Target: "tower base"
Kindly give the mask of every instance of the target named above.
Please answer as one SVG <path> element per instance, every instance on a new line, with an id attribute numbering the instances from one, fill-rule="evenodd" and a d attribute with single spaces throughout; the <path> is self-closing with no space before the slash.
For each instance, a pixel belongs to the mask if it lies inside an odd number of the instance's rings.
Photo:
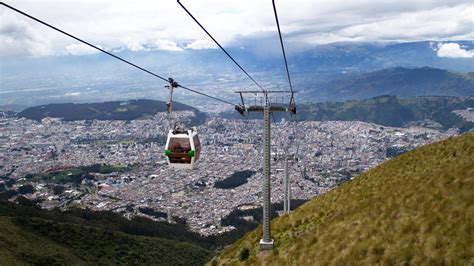
<path id="1" fill-rule="evenodd" d="M 274 241 L 273 239 L 268 242 L 264 241 L 262 238 L 260 241 L 260 251 L 271 250 L 273 249 Z"/>

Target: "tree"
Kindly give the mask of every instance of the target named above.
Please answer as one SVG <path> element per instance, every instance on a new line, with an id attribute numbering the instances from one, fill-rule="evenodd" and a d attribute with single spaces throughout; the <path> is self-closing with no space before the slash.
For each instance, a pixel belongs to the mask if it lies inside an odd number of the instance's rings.
<path id="1" fill-rule="evenodd" d="M 249 249 L 245 247 L 245 248 L 242 249 L 239 254 L 239 259 L 240 261 L 244 261 L 247 260 L 250 255 L 250 253 Z"/>
<path id="2" fill-rule="evenodd" d="M 33 186 L 34 185 L 28 184 L 26 185 L 20 186 L 18 190 L 20 194 L 31 194 L 35 192 L 35 190 Z"/>
<path id="3" fill-rule="evenodd" d="M 53 187 L 53 191 L 54 195 L 59 195 L 63 193 L 65 189 L 65 187 L 63 186 L 58 185 Z"/>
<path id="4" fill-rule="evenodd" d="M 5 181 L 5 185 L 8 187 L 10 187 L 16 183 L 16 180 L 14 179 L 7 179 L 9 180 Z"/>

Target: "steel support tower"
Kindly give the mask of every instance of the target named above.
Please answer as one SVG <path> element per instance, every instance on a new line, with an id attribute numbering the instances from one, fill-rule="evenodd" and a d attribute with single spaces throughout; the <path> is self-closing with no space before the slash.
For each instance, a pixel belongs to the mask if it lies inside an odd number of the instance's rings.
<path id="1" fill-rule="evenodd" d="M 296 106 L 294 100 L 294 92 L 290 91 L 237 91 L 240 95 L 242 101 L 242 105 L 236 106 L 236 110 L 243 115 L 250 112 L 263 112 L 263 195 L 263 235 L 260 241 L 260 251 L 271 250 L 273 247 L 274 242 L 271 236 L 270 222 L 271 220 L 271 156 L 270 152 L 271 148 L 271 112 L 289 112 L 295 115 L 296 111 Z M 257 101 L 255 99 L 255 105 L 246 106 L 245 104 L 243 95 L 247 93 L 256 95 L 263 94 L 263 100 L 261 105 L 256 105 Z M 269 95 L 276 93 L 285 93 L 291 95 L 289 103 L 272 103 L 270 100 Z"/>
<path id="2" fill-rule="evenodd" d="M 291 204 L 291 199 L 290 184 L 288 166 L 288 158 L 286 153 L 285 152 L 284 161 L 284 206 L 284 213 L 288 213 L 290 212 Z"/>
<path id="3" fill-rule="evenodd" d="M 270 106 L 266 105 L 263 109 L 263 171 L 263 177 L 264 175 L 263 184 L 263 236 L 260 241 L 260 245 L 261 249 L 273 249 L 273 239 L 271 239 L 271 231 L 270 227 L 271 213 L 271 160 L 270 156 L 271 144 L 270 140 L 271 136 L 270 134 L 271 129 L 270 112 Z"/>

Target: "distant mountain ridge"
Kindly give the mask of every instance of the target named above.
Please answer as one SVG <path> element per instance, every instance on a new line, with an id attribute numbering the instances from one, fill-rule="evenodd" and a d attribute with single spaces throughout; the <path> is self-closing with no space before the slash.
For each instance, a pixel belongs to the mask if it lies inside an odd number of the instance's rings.
<path id="1" fill-rule="evenodd" d="M 460 73 L 428 67 L 416 68 L 410 68 L 396 67 L 354 76 L 335 79 L 318 85 L 315 89 L 307 92 L 312 98 L 331 100 L 340 100 L 363 99 L 374 97 L 381 95 L 395 95 L 399 97 L 408 97 L 429 95 L 452 96 L 465 96 L 474 95 L 474 73 Z"/>
<path id="2" fill-rule="evenodd" d="M 93 54 L 81 56 L 59 56 L 40 58 L 33 57 L 20 60 L 13 58 L 6 58 L 1 62 L 5 66 L 0 72 L 1 88 L 0 106 L 15 106 L 14 110 L 18 111 L 17 105 L 30 106 L 55 102 L 86 102 L 144 98 L 156 95 L 164 96 L 166 90 L 157 90 L 157 84 L 166 85 L 145 73 L 141 73 L 102 54 Z M 307 49 L 288 50 L 288 62 L 293 84 L 299 92 L 299 96 L 310 101 L 335 100 L 342 101 L 350 98 L 323 98 L 319 93 L 320 85 L 336 78 L 344 78 L 395 67 L 412 68 L 420 68 L 426 66 L 456 72 L 474 72 L 474 58 L 462 58 L 442 57 L 438 55 L 438 46 L 448 43 L 457 45 L 464 50 L 474 50 L 474 42 L 469 40 L 463 41 L 428 41 L 397 43 L 359 42 L 343 42 L 318 45 Z M 213 94 L 216 86 L 229 99 L 235 96 L 234 89 L 243 86 L 245 78 L 225 56 L 219 49 L 203 49 L 199 50 L 185 49 L 179 52 L 156 50 L 134 52 L 124 49 L 116 52 L 119 56 L 126 58 L 156 73 L 162 73 L 201 92 Z M 262 47 L 227 47 L 228 52 L 261 84 L 276 84 L 286 87 L 285 69 L 282 63 L 280 50 L 266 49 Z M 213 100 L 203 98 L 200 105 L 205 106 Z M 90 82 L 100 78 L 100 82 Z"/>
<path id="3" fill-rule="evenodd" d="M 387 43 L 345 42 L 339 42 L 320 45 L 308 50 L 296 54 L 289 59 L 292 64 L 303 67 L 310 71 L 318 70 L 320 72 L 341 72 L 350 74 L 365 73 L 378 70 L 397 67 L 416 68 L 427 66 L 434 68 L 447 69 L 460 72 L 474 72 L 474 58 L 456 58 L 440 57 L 438 54 L 438 46 L 447 43 L 455 43 L 467 50 L 474 50 L 474 42 L 470 41 L 418 41 L 420 42 Z M 297 67 L 297 72 L 305 70 Z"/>
<path id="4" fill-rule="evenodd" d="M 374 123 L 385 126 L 402 127 L 411 125 L 415 125 L 438 128 L 446 130 L 452 127 L 459 128 L 462 133 L 474 129 L 474 123 L 466 120 L 453 112 L 455 110 L 464 110 L 468 108 L 474 108 L 474 96 L 461 97 L 443 96 L 422 96 L 406 98 L 401 98 L 391 95 L 383 95 L 363 100 L 352 100 L 341 102 L 320 102 L 299 104 L 297 108 L 297 115 L 291 119 L 295 119 L 301 121 L 360 121 Z M 221 113 L 220 117 L 238 119 L 242 117 L 234 111 Z M 274 113 L 274 119 L 278 121 L 283 118 L 290 119 L 287 115 L 279 113 Z M 248 118 L 253 119 L 261 117 L 261 114 L 249 113 Z"/>
<path id="5" fill-rule="evenodd" d="M 66 121 L 85 120 L 131 120 L 154 115 L 158 112 L 166 112 L 166 103 L 162 101 L 139 99 L 140 100 L 114 101 L 98 103 L 83 103 L 77 104 L 71 103 L 51 104 L 32 107 L 26 109 L 18 113 L 17 116 L 39 121 L 45 117 L 61 118 Z M 194 124 L 202 123 L 206 119 L 206 115 L 195 108 L 178 102 L 173 102 L 173 111 L 181 111 L 185 110 L 194 112 L 195 116 L 192 122 Z"/>

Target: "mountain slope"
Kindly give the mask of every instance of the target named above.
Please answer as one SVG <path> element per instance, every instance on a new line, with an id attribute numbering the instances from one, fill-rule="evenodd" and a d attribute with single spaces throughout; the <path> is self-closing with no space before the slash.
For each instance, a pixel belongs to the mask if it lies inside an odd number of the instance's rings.
<path id="1" fill-rule="evenodd" d="M 429 67 L 415 68 L 410 68 L 396 67 L 350 77 L 339 78 L 322 84 L 310 94 L 314 97 L 330 100 L 336 100 L 363 99 L 383 95 L 395 95 L 401 97 L 407 97 L 429 95 L 456 96 L 465 96 L 474 95 L 474 73 L 458 73 Z"/>
<path id="2" fill-rule="evenodd" d="M 20 261 L 24 263 L 36 263 L 41 264 L 64 263 L 68 262 L 74 264 L 81 263 L 80 259 L 67 249 L 42 237 L 26 232 L 20 227 L 16 226 L 12 218 L 6 217 L 0 217 L 0 239 L 0 261 L 2 264 L 11 265 L 18 264 Z"/>
<path id="3" fill-rule="evenodd" d="M 110 231 L 94 227 L 82 226 L 69 223 L 61 223 L 36 218 L 0 216 L 0 263 L 8 265 L 21 264 L 42 264 L 46 265 L 61 264 L 115 264 L 142 264 L 179 265 L 202 264 L 206 262 L 210 254 L 208 250 L 189 244 L 158 238 L 150 237 L 134 236 L 115 231 Z"/>
<path id="4" fill-rule="evenodd" d="M 249 249 L 250 257 L 245 260 L 245 264 L 288 265 L 326 265 L 330 264 L 345 265 L 403 264 L 408 263 L 416 265 L 423 263 L 430 264 L 465 265 L 474 263 L 474 193 L 474 133 L 467 133 L 461 136 L 425 146 L 397 157 L 373 169 L 351 181 L 305 204 L 290 214 L 272 221 L 272 230 L 275 246 L 274 251 L 258 255 L 258 242 L 262 233 L 261 227 L 225 249 L 214 261 L 224 264 L 238 262 L 245 259 L 245 249 Z"/>

